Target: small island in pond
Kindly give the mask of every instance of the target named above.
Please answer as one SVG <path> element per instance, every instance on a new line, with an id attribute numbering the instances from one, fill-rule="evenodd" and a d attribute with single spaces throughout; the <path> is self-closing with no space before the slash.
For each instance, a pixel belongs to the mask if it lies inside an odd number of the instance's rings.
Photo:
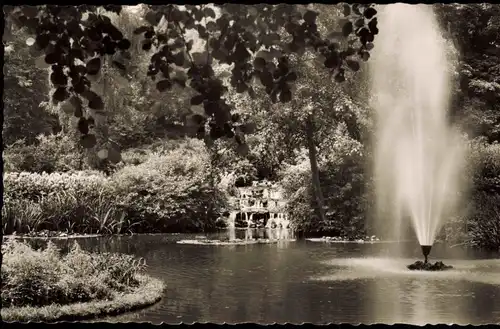
<path id="1" fill-rule="evenodd" d="M 434 263 L 430 262 L 416 261 L 416 262 L 407 266 L 407 268 L 411 270 L 430 271 L 442 271 L 446 270 L 453 269 L 453 266 L 444 264 L 443 262 L 439 261 Z"/>
<path id="2" fill-rule="evenodd" d="M 4 321 L 41 321 L 45 322 L 82 320 L 107 315 L 114 315 L 141 308 L 154 304 L 162 298 L 165 286 L 163 282 L 144 273 L 146 265 L 143 259 L 138 259 L 129 255 L 114 253 L 95 253 L 82 250 L 76 241 L 69 251 L 63 252 L 50 240 L 45 248 L 35 249 L 29 243 L 17 238 L 6 239 L 2 247 L 3 260 L 1 273 L 3 287 L 1 297 L 2 303 L 1 316 Z"/>

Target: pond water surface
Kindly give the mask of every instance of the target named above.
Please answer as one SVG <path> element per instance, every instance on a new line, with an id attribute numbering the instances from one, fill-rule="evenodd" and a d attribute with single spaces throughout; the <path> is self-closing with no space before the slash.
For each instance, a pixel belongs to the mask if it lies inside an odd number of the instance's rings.
<path id="1" fill-rule="evenodd" d="M 200 238 L 190 234 L 148 235 L 79 239 L 82 248 L 98 251 L 122 252 L 146 258 L 149 274 L 165 281 L 167 287 L 162 300 L 149 308 L 115 317 L 104 318 L 98 321 L 173 323 L 185 322 L 239 323 L 243 322 L 266 323 L 371 323 L 444 323 L 475 324 L 500 322 L 500 256 L 434 246 L 431 257 L 456 267 L 450 271 L 438 273 L 411 272 L 404 266 L 421 258 L 419 245 L 415 243 L 398 244 L 392 243 L 322 243 L 307 241 L 284 241 L 274 244 L 259 244 L 240 246 L 213 246 L 176 244 L 177 240 Z M 209 236 L 215 238 L 228 237 L 225 232 Z M 388 257 L 397 249 L 401 250 L 398 257 Z M 243 237 L 249 233 L 239 231 L 236 236 Z"/>

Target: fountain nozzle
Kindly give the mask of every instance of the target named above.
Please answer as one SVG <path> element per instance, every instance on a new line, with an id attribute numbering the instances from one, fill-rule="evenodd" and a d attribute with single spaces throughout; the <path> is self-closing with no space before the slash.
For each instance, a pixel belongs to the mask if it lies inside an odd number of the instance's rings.
<path id="1" fill-rule="evenodd" d="M 433 245 L 421 245 L 422 252 L 424 256 L 425 259 L 425 263 L 429 262 L 428 261 L 428 256 L 430 253 L 432 246 Z"/>

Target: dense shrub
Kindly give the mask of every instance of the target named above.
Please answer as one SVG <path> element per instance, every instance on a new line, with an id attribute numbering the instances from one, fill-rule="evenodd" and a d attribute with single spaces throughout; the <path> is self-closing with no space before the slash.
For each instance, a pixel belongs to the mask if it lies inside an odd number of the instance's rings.
<path id="1" fill-rule="evenodd" d="M 490 193 L 500 194 L 500 144 L 496 143 L 490 144 L 481 139 L 471 141 L 468 161 L 470 169 L 469 174 L 472 181 L 474 190 L 482 191 L 486 191 Z"/>
<path id="2" fill-rule="evenodd" d="M 79 170 L 86 169 L 85 159 L 81 153 L 75 142 L 70 136 L 61 133 L 52 135 L 39 135 L 33 144 L 28 144 L 23 140 L 19 140 L 7 147 L 4 151 L 5 172 L 20 172 L 24 171 L 31 172 L 45 172 L 49 173 L 56 172 L 64 172 L 72 170 Z"/>
<path id="3" fill-rule="evenodd" d="M 3 288 L 1 294 L 3 307 L 38 306 L 43 306 L 55 303 L 60 305 L 94 300 L 113 299 L 117 293 L 125 292 L 139 285 L 135 275 L 142 273 L 145 263 L 128 255 L 103 253 L 95 254 L 83 251 L 76 242 L 67 255 L 62 255 L 52 242 L 43 250 L 34 250 L 28 245 L 16 239 L 8 239 L 2 247 L 3 259 L 1 272 Z"/>
<path id="4" fill-rule="evenodd" d="M 474 197 L 474 208 L 469 215 L 468 236 L 470 243 L 485 249 L 500 251 L 500 195 L 483 192 L 478 192 Z"/>
<path id="5" fill-rule="evenodd" d="M 362 157 L 356 154 L 341 154 L 322 163 L 320 170 L 321 186 L 325 200 L 326 212 L 326 222 L 321 222 L 315 210 L 317 206 L 314 198 L 310 168 L 306 160 L 300 165 L 291 167 L 283 174 L 282 183 L 289 198 L 287 206 L 292 225 L 296 230 L 308 233 L 329 234 L 354 238 L 365 236 L 365 214 L 368 204 L 367 196 L 365 191 L 366 179 L 363 173 L 364 168 Z"/>
<path id="6" fill-rule="evenodd" d="M 4 178 L 4 205 L 2 209 L 3 225 L 2 229 L 6 235 L 13 232 L 24 233 L 43 230 L 56 231 L 66 231 L 70 233 L 113 233 L 140 232 L 176 232 L 209 230 L 215 228 L 215 223 L 225 205 L 225 195 L 210 179 L 210 162 L 203 146 L 189 140 L 182 148 L 147 153 L 147 161 L 138 165 L 126 165 L 110 177 L 95 171 L 42 174 L 24 172 L 20 173 L 5 173 Z"/>
<path id="7" fill-rule="evenodd" d="M 496 143 L 492 144 L 487 143 L 485 139 L 476 139 L 469 142 L 467 158 L 467 168 L 464 176 L 465 182 L 470 184 L 470 189 L 464 194 L 464 209 L 460 209 L 460 215 L 450 219 L 446 222 L 439 238 L 446 240 L 449 244 L 472 244 L 484 248 L 496 250 L 500 249 L 500 145 Z"/>
<path id="8" fill-rule="evenodd" d="M 470 209 L 464 220 L 467 228 L 467 237 L 470 242 L 474 244 L 489 249 L 500 250 L 500 143 L 489 144 L 481 140 L 471 142 L 471 151 L 469 155 L 469 162 L 471 167 L 472 187 L 470 194 Z"/>
<path id="9" fill-rule="evenodd" d="M 215 187 L 210 185 L 208 155 L 201 149 L 179 148 L 168 152 L 164 155 L 152 154 L 147 161 L 136 166 L 128 166 L 115 173 L 112 178 L 115 190 L 121 201 L 121 205 L 126 211 L 128 217 L 140 222 L 142 229 L 150 231 L 197 231 L 214 228 L 216 220 L 225 201 L 224 195 Z"/>

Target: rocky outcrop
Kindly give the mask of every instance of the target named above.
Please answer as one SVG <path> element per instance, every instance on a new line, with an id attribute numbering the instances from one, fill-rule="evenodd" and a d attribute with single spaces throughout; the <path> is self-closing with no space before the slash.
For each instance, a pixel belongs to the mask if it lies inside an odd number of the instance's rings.
<path id="1" fill-rule="evenodd" d="M 408 269 L 413 270 L 434 271 L 441 271 L 448 270 L 453 268 L 453 266 L 449 265 L 445 265 L 443 262 L 439 261 L 434 263 L 434 264 L 430 262 L 426 263 L 422 261 L 416 261 L 416 262 L 407 266 Z"/>

